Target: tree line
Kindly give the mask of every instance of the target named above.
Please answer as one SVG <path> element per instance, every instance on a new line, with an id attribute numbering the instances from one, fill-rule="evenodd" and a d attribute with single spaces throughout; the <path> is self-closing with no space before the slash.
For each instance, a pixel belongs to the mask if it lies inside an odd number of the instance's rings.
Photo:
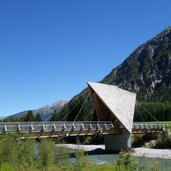
<path id="1" fill-rule="evenodd" d="M 96 112 L 94 107 L 92 107 L 89 103 L 85 103 L 83 107 L 82 105 L 84 101 L 85 100 L 82 98 L 78 100 L 75 100 L 75 102 L 70 104 L 66 104 L 62 109 L 62 110 L 58 112 L 55 109 L 50 120 L 48 121 L 74 121 L 75 119 L 84 121 L 94 121 L 98 120 Z M 135 107 L 135 111 L 134 120 L 136 122 L 140 122 L 159 121 L 171 121 L 171 102 L 156 102 L 152 101 L 154 102 L 138 102 Z M 31 110 L 29 111 L 28 111 L 26 115 L 18 117 L 11 117 L 3 121 L 20 122 L 33 122 L 33 121 L 37 122 L 41 122 L 42 120 L 41 115 L 38 113 L 36 116 Z"/>
<path id="2" fill-rule="evenodd" d="M 28 110 L 30 111 L 27 111 L 26 115 L 20 116 L 13 116 L 8 118 L 3 121 L 7 122 L 41 122 L 42 120 L 40 113 L 39 113 L 35 115 L 34 114 L 32 110 Z"/>
<path id="3" fill-rule="evenodd" d="M 159 121 L 171 121 L 171 103 L 169 102 L 138 102 L 135 107 L 134 121 L 136 122 L 140 122 Z M 89 104 L 87 102 L 83 107 L 81 111 L 80 110 L 81 105 L 82 107 L 82 101 L 80 101 L 80 102 L 73 110 L 74 104 L 67 105 L 59 112 L 54 112 L 50 120 L 51 121 L 60 121 L 65 120 L 70 121 L 74 121 L 77 116 L 78 112 L 80 111 L 80 113 L 77 119 L 79 122 L 79 120 L 88 121 L 93 121 L 98 120 L 96 112 L 94 108 L 90 108 Z M 77 103 L 78 101 L 74 102 Z"/>
<path id="4" fill-rule="evenodd" d="M 171 103 L 169 102 L 140 102 L 138 103 L 137 104 L 135 110 L 134 121 L 142 122 L 151 121 L 171 121 Z"/>

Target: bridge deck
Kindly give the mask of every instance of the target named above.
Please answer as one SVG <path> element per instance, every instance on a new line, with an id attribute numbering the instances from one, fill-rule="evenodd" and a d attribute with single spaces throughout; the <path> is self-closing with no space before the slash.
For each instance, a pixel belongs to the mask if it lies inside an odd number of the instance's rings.
<path id="1" fill-rule="evenodd" d="M 0 123 L 0 134 L 13 132 L 17 131 L 21 132 L 20 133 L 23 138 L 27 136 L 27 135 L 32 138 L 41 138 L 49 137 L 70 136 L 84 135 L 105 134 L 117 134 L 121 133 L 124 128 L 122 126 L 118 126 L 114 124 L 110 121 L 104 121 L 86 122 L 82 121 L 83 122 L 32 122 L 8 122 Z M 135 133 L 154 132 L 158 132 L 163 130 L 166 129 L 166 125 L 156 124 L 152 124 L 134 123 L 133 126 L 132 132 Z"/>

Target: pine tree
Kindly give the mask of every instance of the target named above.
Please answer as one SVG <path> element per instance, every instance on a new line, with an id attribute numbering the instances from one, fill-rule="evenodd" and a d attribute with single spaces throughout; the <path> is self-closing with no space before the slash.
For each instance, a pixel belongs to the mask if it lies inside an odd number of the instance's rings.
<path id="1" fill-rule="evenodd" d="M 32 111 L 30 111 L 32 110 L 28 111 L 26 115 L 24 120 L 25 122 L 29 122 L 34 121 L 34 115 Z"/>
<path id="2" fill-rule="evenodd" d="M 55 109 L 52 114 L 52 118 L 51 116 L 50 121 L 56 121 L 60 118 L 58 118 L 58 113 Z"/>
<path id="3" fill-rule="evenodd" d="M 34 121 L 39 122 L 43 121 L 42 120 L 40 113 L 38 113 L 35 118 Z"/>

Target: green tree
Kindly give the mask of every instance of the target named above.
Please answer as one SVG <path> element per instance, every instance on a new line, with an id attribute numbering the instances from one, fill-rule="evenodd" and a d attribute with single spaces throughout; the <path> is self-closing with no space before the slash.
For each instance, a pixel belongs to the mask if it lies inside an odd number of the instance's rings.
<path id="1" fill-rule="evenodd" d="M 56 150 L 55 143 L 52 141 L 48 140 L 44 140 L 40 142 L 39 151 L 39 157 L 40 167 L 47 168 L 54 164 L 55 162 Z"/>
<path id="2" fill-rule="evenodd" d="M 29 122 L 34 121 L 34 115 L 32 111 L 30 111 L 32 110 L 28 111 L 26 115 L 24 120 L 25 122 Z"/>
<path id="3" fill-rule="evenodd" d="M 35 118 L 34 121 L 41 122 L 42 120 L 40 113 L 38 113 Z"/>
<path id="4" fill-rule="evenodd" d="M 88 121 L 93 119 L 93 115 L 89 113 L 93 111 L 90 111 L 90 106 L 87 101 L 85 104 L 85 97 L 80 97 L 79 99 L 75 100 L 75 103 L 69 105 L 69 110 L 70 112 L 67 118 L 67 120 L 72 121 L 74 121 L 76 119 L 78 121 L 82 120 L 83 121 Z"/>
<path id="5" fill-rule="evenodd" d="M 58 112 L 55 110 L 54 110 L 50 119 L 50 121 L 58 121 L 59 120 L 58 116 Z"/>
<path id="6" fill-rule="evenodd" d="M 138 164 L 137 160 L 136 160 L 130 152 L 126 152 L 121 150 L 120 154 L 119 155 L 119 160 L 117 161 L 117 165 L 118 165 L 120 169 L 118 170 L 137 170 Z"/>

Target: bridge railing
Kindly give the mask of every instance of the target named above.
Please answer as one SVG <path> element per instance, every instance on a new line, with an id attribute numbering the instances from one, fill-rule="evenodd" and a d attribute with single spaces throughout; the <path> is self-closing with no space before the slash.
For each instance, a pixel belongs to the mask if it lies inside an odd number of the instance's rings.
<path id="1" fill-rule="evenodd" d="M 152 130 L 150 131 L 155 130 L 163 130 L 167 129 L 167 126 L 163 124 L 152 124 L 138 123 L 134 123 L 133 126 L 133 130 Z"/>
<path id="2" fill-rule="evenodd" d="M 60 131 L 64 131 L 81 130 L 100 130 L 104 129 L 109 130 L 113 128 L 114 128 L 114 126 L 112 122 L 108 121 L 94 121 L 90 122 L 88 121 L 84 121 L 82 122 L 14 122 L 16 123 L 12 122 L 0 123 L 0 133 L 7 132 L 13 132 L 17 130 L 23 132 L 41 132 Z"/>
<path id="3" fill-rule="evenodd" d="M 65 122 L 14 122 L 4 122 L 0 123 L 0 133 L 19 131 L 23 133 L 32 132 L 48 132 L 52 131 L 57 132 L 68 131 L 72 131 L 81 130 L 79 131 L 88 130 L 109 130 L 118 128 L 122 129 L 123 127 L 120 125 L 115 124 L 110 121 L 86 121 L 68 122 L 63 121 Z M 133 132 L 144 131 L 161 131 L 166 129 L 167 128 L 165 125 L 159 124 L 150 124 L 138 123 L 134 123 L 133 126 Z"/>

